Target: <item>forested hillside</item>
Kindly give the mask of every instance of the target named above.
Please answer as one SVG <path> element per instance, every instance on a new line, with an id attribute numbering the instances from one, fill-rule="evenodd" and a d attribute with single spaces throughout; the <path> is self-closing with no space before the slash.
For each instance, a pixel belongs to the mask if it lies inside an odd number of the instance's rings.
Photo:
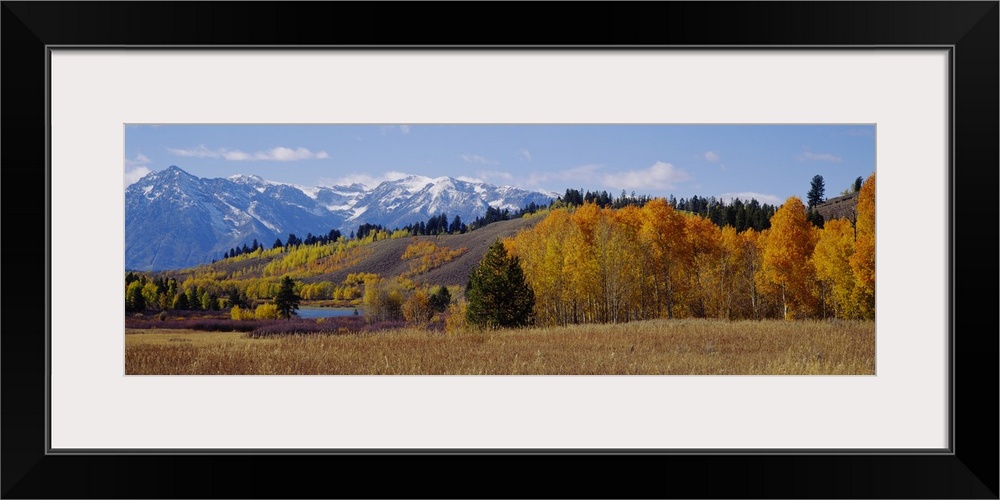
<path id="1" fill-rule="evenodd" d="M 361 304 L 369 285 L 392 286 L 401 301 L 418 294 L 429 294 L 432 287 L 450 287 L 459 301 L 471 273 L 494 241 L 501 240 L 509 253 L 518 258 L 534 296 L 534 317 L 539 324 L 614 323 L 657 318 L 784 319 L 815 318 L 873 319 L 874 315 L 874 174 L 857 195 L 856 221 L 835 218 L 818 227 L 809 221 L 804 203 L 790 196 L 780 208 L 749 202 L 724 203 L 697 197 L 687 200 L 607 196 L 570 190 L 552 206 L 513 220 L 477 221 L 476 230 L 463 232 L 462 223 L 448 225 L 453 234 L 422 235 L 430 224 L 389 231 L 379 227 L 367 227 L 348 238 L 335 231 L 322 237 L 289 238 L 268 248 L 256 242 L 225 253 L 224 258 L 208 265 L 158 273 L 128 273 L 125 278 L 127 311 L 248 308 L 274 299 L 285 276 L 295 281 L 297 293 L 305 300 L 338 301 L 343 304 Z"/>
<path id="2" fill-rule="evenodd" d="M 506 241 L 508 251 L 518 256 L 534 292 L 536 320 L 544 324 L 607 323 L 666 317 L 706 317 L 727 319 L 798 318 L 874 318 L 874 203 L 875 181 L 872 174 L 859 193 L 856 226 L 846 219 L 829 220 L 822 229 L 808 221 L 806 207 L 798 197 L 790 197 L 774 214 L 766 230 L 738 230 L 729 224 L 720 228 L 708 218 L 677 210 L 664 199 L 654 199 L 640 207 L 602 208 L 588 202 L 575 209 L 556 209 L 538 224 Z"/>

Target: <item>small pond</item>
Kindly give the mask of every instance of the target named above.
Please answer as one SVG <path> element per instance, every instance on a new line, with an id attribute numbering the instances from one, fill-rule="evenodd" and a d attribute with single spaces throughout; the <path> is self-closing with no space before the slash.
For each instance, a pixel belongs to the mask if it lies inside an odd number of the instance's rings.
<path id="1" fill-rule="evenodd" d="M 343 308 L 321 307 L 300 307 L 297 311 L 298 317 L 306 319 L 313 318 L 321 318 L 347 316 L 353 316 L 355 313 L 355 308 Z M 357 314 L 362 316 L 363 312 L 362 309 L 357 309 Z"/>

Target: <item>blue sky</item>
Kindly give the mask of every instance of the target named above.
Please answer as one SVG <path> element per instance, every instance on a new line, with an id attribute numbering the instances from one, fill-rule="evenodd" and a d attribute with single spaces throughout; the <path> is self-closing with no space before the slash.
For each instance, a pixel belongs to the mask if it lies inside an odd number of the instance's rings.
<path id="1" fill-rule="evenodd" d="M 370 186 L 408 174 L 476 179 L 495 184 L 562 193 L 568 188 L 591 190 L 680 197 L 702 196 L 754 198 L 766 203 L 780 203 L 793 194 L 804 199 L 814 175 L 824 176 L 827 197 L 836 196 L 859 176 L 866 177 L 875 171 L 875 125 L 454 125 L 414 124 L 410 125 L 126 125 L 125 130 L 125 182 L 127 186 L 149 172 L 176 165 L 194 175 L 212 178 L 251 173 L 272 181 L 311 187 L 361 182 Z"/>

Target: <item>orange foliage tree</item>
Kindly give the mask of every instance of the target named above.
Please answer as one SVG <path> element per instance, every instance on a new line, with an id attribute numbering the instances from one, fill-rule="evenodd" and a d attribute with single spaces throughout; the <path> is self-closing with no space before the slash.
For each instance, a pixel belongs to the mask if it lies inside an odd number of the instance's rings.
<path id="1" fill-rule="evenodd" d="M 875 191 L 875 174 L 873 173 L 862 185 L 858 196 L 855 249 L 854 253 L 850 258 L 850 265 L 856 281 L 853 296 L 853 301 L 859 317 L 863 319 L 875 319 L 875 228 L 876 224 Z"/>
<path id="2" fill-rule="evenodd" d="M 518 233 L 513 239 L 506 242 L 508 252 L 519 257 L 526 279 L 535 293 L 535 306 L 536 322 L 543 325 L 564 325 L 573 321 L 572 294 L 569 278 L 569 273 L 565 272 L 567 249 L 576 229 L 571 220 L 571 216 L 567 210 L 556 210 L 529 230 Z"/>
<path id="3" fill-rule="evenodd" d="M 855 243 L 851 221 L 832 219 L 824 231 L 807 221 L 805 206 L 798 197 L 790 197 L 771 219 L 771 228 L 758 233 L 751 228 L 739 234 L 731 225 L 720 229 L 707 218 L 678 211 L 660 197 L 640 207 L 628 205 L 618 209 L 602 208 L 590 202 L 574 208 L 554 208 L 538 224 L 504 241 L 507 252 L 520 258 L 526 280 L 535 291 L 535 314 L 538 324 L 609 323 L 653 318 L 710 317 L 730 320 L 781 317 L 789 319 L 834 315 L 842 318 L 873 317 L 857 311 L 873 311 L 873 228 L 873 206 L 859 205 L 858 239 Z M 872 292 L 858 292 L 860 276 L 872 276 Z M 858 259 L 858 251 L 869 244 L 868 260 Z"/>
<path id="4" fill-rule="evenodd" d="M 718 260 L 721 254 L 720 230 L 716 225 L 706 218 L 695 215 L 686 215 L 684 219 L 685 228 L 683 241 L 686 248 L 688 258 L 684 264 L 688 286 L 688 293 L 686 299 L 687 310 L 689 315 L 695 317 L 705 317 L 713 312 L 708 309 L 713 285 L 713 272 L 718 266 Z"/>
<path id="5" fill-rule="evenodd" d="M 816 305 L 815 282 L 815 272 L 810 258 L 816 243 L 816 228 L 808 221 L 805 206 L 798 197 L 791 196 L 775 213 L 771 220 L 770 233 L 764 248 L 763 261 L 763 271 L 769 283 L 778 289 L 781 297 L 782 315 L 786 319 L 809 315 Z"/>
<path id="6" fill-rule="evenodd" d="M 848 219 L 833 219 L 825 223 L 814 251 L 812 258 L 821 287 L 821 303 L 824 317 L 828 314 L 827 305 L 835 317 L 844 319 L 853 317 L 856 309 L 853 303 L 853 296 L 855 285 L 855 278 L 849 260 L 855 252 L 854 229 Z"/>
<path id="7" fill-rule="evenodd" d="M 658 311 L 665 312 L 668 318 L 674 318 L 674 296 L 684 289 L 683 274 L 690 252 L 683 239 L 685 229 L 683 216 L 664 200 L 659 198 L 651 201 L 642 208 L 643 222 L 640 232 L 640 240 L 648 249 L 651 259 L 654 302 Z"/>

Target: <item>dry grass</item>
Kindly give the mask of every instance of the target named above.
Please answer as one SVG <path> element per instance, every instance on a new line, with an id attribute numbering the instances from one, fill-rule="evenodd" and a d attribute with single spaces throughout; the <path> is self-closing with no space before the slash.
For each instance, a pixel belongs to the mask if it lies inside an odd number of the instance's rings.
<path id="1" fill-rule="evenodd" d="M 750 375 L 755 374 L 875 374 L 875 335 L 873 322 L 728 322 L 704 320 L 657 320 L 617 325 L 595 325 L 537 329 L 446 334 L 407 329 L 364 334 L 300 336 L 269 339 L 247 339 L 240 333 L 196 332 L 188 330 L 126 330 L 126 374 L 337 374 L 370 375 L 478 374 L 487 375 L 526 374 L 588 374 L 592 375 L 661 374 L 699 375 L 708 374 Z"/>

